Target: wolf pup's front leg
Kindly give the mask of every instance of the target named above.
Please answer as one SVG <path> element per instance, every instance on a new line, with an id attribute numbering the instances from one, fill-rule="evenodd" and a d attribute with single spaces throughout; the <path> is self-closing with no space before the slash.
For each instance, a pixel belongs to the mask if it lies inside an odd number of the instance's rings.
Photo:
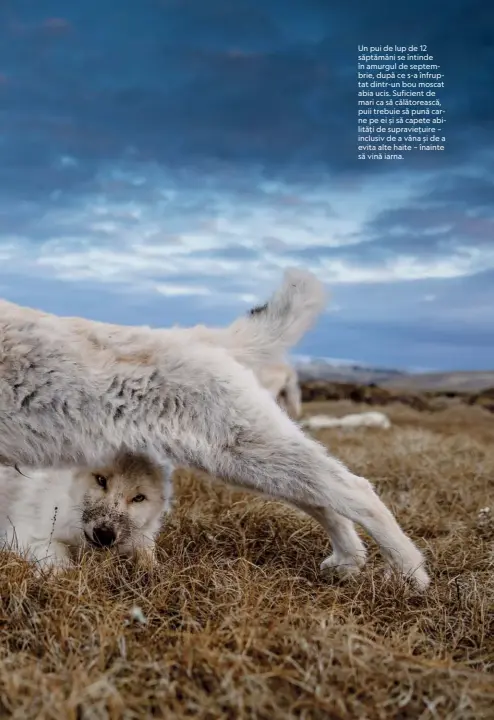
<path id="1" fill-rule="evenodd" d="M 36 563 L 36 568 L 37 572 L 50 571 L 58 574 L 72 567 L 72 563 L 70 553 L 68 546 L 55 540 L 46 540 L 32 545 L 29 549 L 29 559 Z"/>

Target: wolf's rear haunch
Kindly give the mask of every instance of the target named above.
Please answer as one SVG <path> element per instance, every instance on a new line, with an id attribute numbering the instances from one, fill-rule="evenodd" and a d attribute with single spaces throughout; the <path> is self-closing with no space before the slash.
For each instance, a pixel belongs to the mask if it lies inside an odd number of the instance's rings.
<path id="1" fill-rule="evenodd" d="M 290 502 L 315 517 L 331 535 L 334 553 L 324 564 L 357 573 L 365 558 L 365 550 L 351 522 L 360 522 L 379 545 L 387 560 L 423 588 L 429 583 L 421 555 L 365 480 L 354 475 L 291 422 L 248 368 L 275 359 L 300 338 L 324 307 L 323 287 L 312 274 L 292 270 L 263 312 L 239 319 L 225 330 L 156 330 L 114 326 L 45 314 L 1 301 L 0 306 L 0 458 L 4 464 L 35 466 L 91 466 L 110 461 L 123 447 L 132 452 L 145 452 L 159 462 L 169 457 L 177 465 L 196 467 L 234 484 Z"/>

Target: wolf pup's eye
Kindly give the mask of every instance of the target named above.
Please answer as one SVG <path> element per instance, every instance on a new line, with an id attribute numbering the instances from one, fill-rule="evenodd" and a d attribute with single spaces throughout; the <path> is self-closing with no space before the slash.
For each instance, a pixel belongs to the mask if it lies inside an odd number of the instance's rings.
<path id="1" fill-rule="evenodd" d="M 139 494 L 132 498 L 132 502 L 137 503 L 143 502 L 146 498 L 143 494 Z"/>
<path id="2" fill-rule="evenodd" d="M 106 489 L 107 485 L 107 479 L 103 476 L 99 474 L 95 474 L 94 477 L 98 485 L 104 489 Z"/>

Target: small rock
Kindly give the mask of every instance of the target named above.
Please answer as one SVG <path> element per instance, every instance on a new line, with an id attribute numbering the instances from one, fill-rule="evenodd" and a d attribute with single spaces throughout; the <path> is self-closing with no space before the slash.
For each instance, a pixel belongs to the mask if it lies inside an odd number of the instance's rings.
<path id="1" fill-rule="evenodd" d="M 133 606 L 130 611 L 129 616 L 130 614 L 130 619 L 125 622 L 127 625 L 133 622 L 138 624 L 143 625 L 147 624 L 147 619 L 143 612 L 141 608 L 137 606 Z"/>

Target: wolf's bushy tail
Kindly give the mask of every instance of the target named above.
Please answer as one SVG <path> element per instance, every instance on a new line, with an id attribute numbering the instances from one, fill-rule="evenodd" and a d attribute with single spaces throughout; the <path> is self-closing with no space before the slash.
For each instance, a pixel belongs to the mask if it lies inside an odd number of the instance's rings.
<path id="1" fill-rule="evenodd" d="M 285 271 L 282 284 L 266 304 L 251 310 L 248 315 L 238 319 L 226 329 L 226 338 L 229 352 L 240 362 L 251 367 L 254 367 L 277 361 L 291 348 L 296 345 L 303 336 L 310 328 L 326 306 L 327 298 L 323 284 L 310 272 L 297 269 L 290 269 Z"/>

